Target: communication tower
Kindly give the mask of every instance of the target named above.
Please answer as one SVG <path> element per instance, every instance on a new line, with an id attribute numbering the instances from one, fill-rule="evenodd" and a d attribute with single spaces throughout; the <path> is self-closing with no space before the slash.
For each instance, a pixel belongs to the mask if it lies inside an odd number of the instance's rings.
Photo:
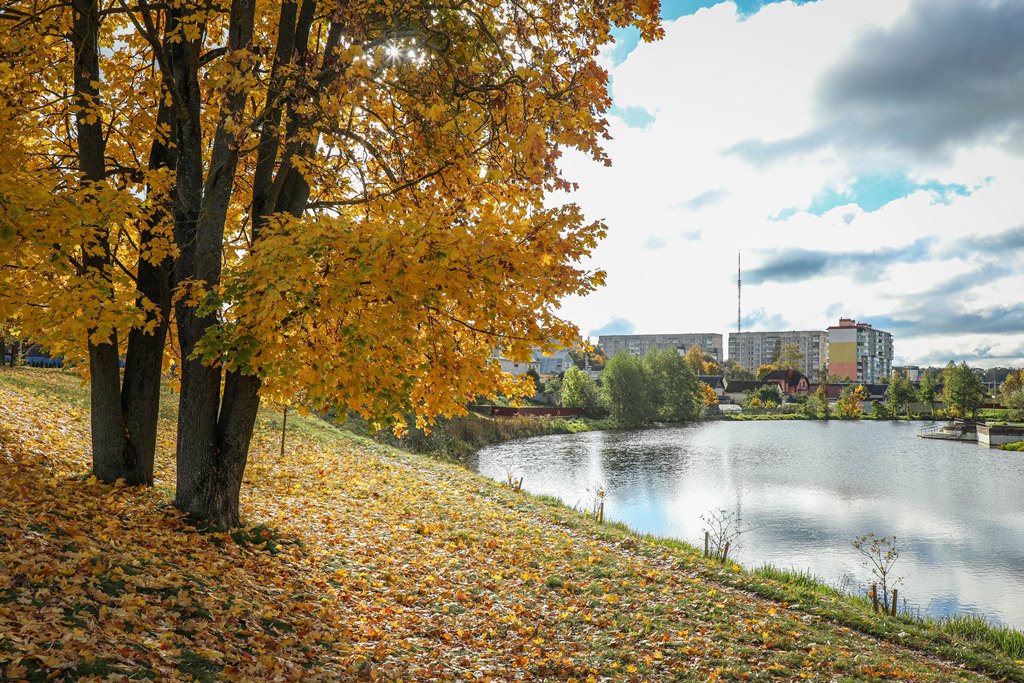
<path id="1" fill-rule="evenodd" d="M 741 325 L 741 252 L 738 250 L 737 263 L 737 333 L 742 332 Z"/>

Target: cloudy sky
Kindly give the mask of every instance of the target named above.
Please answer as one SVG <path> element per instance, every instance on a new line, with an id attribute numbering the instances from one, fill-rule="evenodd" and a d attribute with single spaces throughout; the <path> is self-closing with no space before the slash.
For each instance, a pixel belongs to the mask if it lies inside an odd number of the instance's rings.
<path id="1" fill-rule="evenodd" d="M 769 1 L 663 0 L 666 37 L 647 45 L 625 30 L 603 56 L 613 82 L 611 168 L 603 168 L 575 155 L 566 155 L 563 168 L 582 187 L 573 197 L 591 218 L 606 220 L 610 231 L 590 264 L 608 271 L 608 285 L 588 298 L 565 301 L 563 313 L 586 333 L 735 332 L 737 250 L 743 250 L 743 330 L 823 329 L 843 315 L 894 333 L 897 363 L 937 364 L 964 359 L 975 365 L 1024 365 L 1024 8 L 1024 0 L 855 0 Z"/>

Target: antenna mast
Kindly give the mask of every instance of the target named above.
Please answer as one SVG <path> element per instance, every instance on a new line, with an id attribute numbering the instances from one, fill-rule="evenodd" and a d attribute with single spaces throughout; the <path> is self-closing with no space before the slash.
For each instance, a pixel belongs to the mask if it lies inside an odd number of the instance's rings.
<path id="1" fill-rule="evenodd" d="M 741 325 L 741 252 L 738 250 L 737 263 L 737 333 L 742 332 Z"/>

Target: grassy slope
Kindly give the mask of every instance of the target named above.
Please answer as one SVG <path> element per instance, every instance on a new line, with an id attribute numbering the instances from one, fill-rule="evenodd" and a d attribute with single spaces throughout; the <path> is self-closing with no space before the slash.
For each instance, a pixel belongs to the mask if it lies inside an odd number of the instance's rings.
<path id="1" fill-rule="evenodd" d="M 461 469 L 353 437 L 311 420 L 290 420 L 287 457 L 278 458 L 279 417 L 262 414 L 243 490 L 245 532 L 196 531 L 168 504 L 174 480 L 171 424 L 163 424 L 155 490 L 103 486 L 88 478 L 88 430 L 83 385 L 58 371 L 0 372 L 0 680 L 100 680 L 112 674 L 157 680 L 527 680 L 870 680 L 885 678 L 937 681 L 981 679 L 954 663 L 840 626 L 811 612 L 827 613 L 828 596 L 807 597 L 808 611 L 756 595 L 748 589 L 786 599 L 791 590 L 768 579 L 707 565 L 683 545 L 639 540 L 613 525 L 598 526 L 569 509 L 504 488 Z M 962 656 L 1022 681 L 1021 666 L 981 649 L 968 650 L 946 641 L 946 659 Z M 896 633 L 905 626 L 894 619 L 869 628 Z"/>

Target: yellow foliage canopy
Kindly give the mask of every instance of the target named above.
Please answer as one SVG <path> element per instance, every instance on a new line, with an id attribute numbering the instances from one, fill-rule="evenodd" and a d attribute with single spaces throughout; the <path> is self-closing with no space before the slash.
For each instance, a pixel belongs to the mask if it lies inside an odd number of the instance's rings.
<path id="1" fill-rule="evenodd" d="M 600 143 L 607 136 L 608 76 L 595 59 L 614 25 L 636 25 L 647 40 L 659 38 L 658 2 L 450 2 L 258 3 L 248 20 L 236 5 L 178 0 L 165 5 L 92 2 L 100 10 L 98 75 L 72 98 L 71 7 L 14 1 L 0 45 L 0 319 L 18 319 L 28 335 L 73 358 L 84 358 L 87 344 L 116 338 L 123 354 L 127 330 L 150 328 L 171 315 L 136 289 L 139 263 L 178 259 L 198 242 L 198 277 L 175 275 L 175 298 L 215 318 L 196 350 L 207 362 L 259 376 L 264 393 L 287 401 L 302 392 L 313 404 L 339 403 L 375 419 L 395 419 L 401 411 L 414 410 L 422 419 L 461 412 L 463 402 L 478 394 L 524 395 L 527 384 L 502 374 L 490 355 L 498 345 L 506 357 L 523 359 L 534 345 L 573 344 L 578 331 L 556 316 L 560 298 L 587 293 L 603 283 L 604 273 L 581 265 L 605 231 L 572 204 L 552 205 L 549 193 L 573 189 L 556 166 L 562 149 L 575 149 L 608 164 Z M 189 241 L 182 184 L 196 169 L 203 174 L 202 222 L 215 212 L 217 185 L 229 179 L 220 244 Z M 82 141 L 72 121 L 103 124 L 106 180 L 82 184 L 75 151 Z M 180 123 L 186 107 L 196 107 L 203 159 L 188 159 Z M 153 143 L 168 143 L 178 157 L 167 168 L 149 167 Z M 181 77 L 179 52 L 199 61 L 194 85 Z M 173 127 L 160 117 L 163 104 L 180 116 Z M 180 363 L 180 349 L 172 342 L 168 358 Z M 89 255 L 103 257 L 101 267 L 89 267 Z"/>

